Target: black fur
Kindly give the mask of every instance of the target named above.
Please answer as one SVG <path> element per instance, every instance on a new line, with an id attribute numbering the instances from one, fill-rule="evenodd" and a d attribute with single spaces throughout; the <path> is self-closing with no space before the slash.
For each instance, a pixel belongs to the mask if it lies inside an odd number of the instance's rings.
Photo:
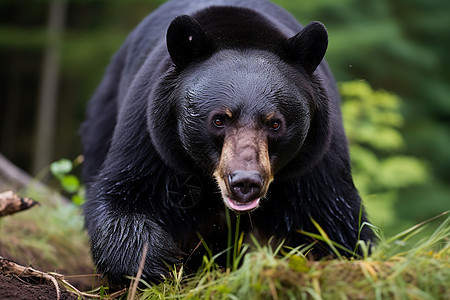
<path id="1" fill-rule="evenodd" d="M 321 23 L 314 22 L 302 28 L 288 12 L 264 0 L 195 1 L 175 0 L 166 3 L 149 16 L 132 32 L 114 58 L 89 105 L 82 131 L 85 160 L 83 174 L 88 186 L 87 203 L 83 206 L 86 227 L 91 237 L 93 258 L 98 268 L 113 285 L 126 283 L 124 275 L 136 275 L 144 243 L 149 246 L 143 277 L 147 280 L 159 280 L 169 267 L 182 263 L 191 255 L 187 266 L 192 271 L 198 266 L 201 248 L 191 253 L 199 241 L 198 232 L 217 254 L 226 247 L 226 225 L 224 221 L 224 205 L 212 173 L 218 168 L 223 138 L 211 129 L 211 116 L 225 108 L 233 111 L 233 124 L 245 124 L 261 128 L 260 116 L 275 112 L 283 122 L 283 128 L 275 135 L 268 132 L 270 162 L 275 178 L 259 208 L 249 214 L 242 215 L 242 230 L 253 233 L 263 242 L 273 236 L 293 247 L 310 241 L 297 230 L 316 232 L 310 218 L 319 223 L 331 239 L 350 249 L 355 247 L 358 235 L 358 219 L 362 203 L 352 182 L 346 138 L 342 127 L 339 98 L 332 75 L 323 59 L 327 45 L 327 32 Z M 312 252 L 318 257 L 331 255 L 329 248 L 319 246 Z M 361 240 L 371 240 L 371 233 L 365 228 L 361 234 Z M 368 221 L 363 211 L 362 221 Z"/>

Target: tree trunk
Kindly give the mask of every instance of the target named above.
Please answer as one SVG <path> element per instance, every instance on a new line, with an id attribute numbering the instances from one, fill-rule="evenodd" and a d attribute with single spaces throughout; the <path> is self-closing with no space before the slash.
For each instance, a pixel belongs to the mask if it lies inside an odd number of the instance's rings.
<path id="1" fill-rule="evenodd" d="M 52 0 L 49 5 L 50 11 L 48 25 L 48 40 L 42 68 L 42 78 L 40 86 L 39 107 L 37 122 L 36 147 L 33 162 L 33 173 L 36 174 L 44 167 L 50 163 L 52 159 L 55 130 L 55 114 L 57 105 L 57 101 L 59 80 L 60 48 L 61 35 L 64 26 L 66 11 L 66 4 L 65 0 Z"/>

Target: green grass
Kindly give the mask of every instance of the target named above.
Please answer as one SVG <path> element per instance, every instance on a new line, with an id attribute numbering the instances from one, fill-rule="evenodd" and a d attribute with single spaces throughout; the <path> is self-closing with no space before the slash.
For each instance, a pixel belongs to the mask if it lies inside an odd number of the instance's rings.
<path id="1" fill-rule="evenodd" d="M 379 232 L 380 240 L 374 248 L 372 253 L 358 260 L 341 258 L 321 261 L 307 261 L 303 255 L 309 250 L 308 246 L 287 250 L 283 248 L 273 249 L 264 245 L 244 254 L 240 236 L 236 240 L 238 247 L 231 248 L 232 260 L 243 260 L 241 265 L 231 261 L 227 269 L 218 268 L 214 256 L 204 256 L 203 265 L 195 275 L 184 275 L 182 268 L 173 272 L 163 283 L 156 285 L 146 284 L 147 288 L 138 293 L 137 299 L 450 299 L 450 217 L 445 213 L 435 218 L 441 224 L 431 233 L 426 232 L 432 220 L 417 225 L 391 238 L 385 238 Z"/>

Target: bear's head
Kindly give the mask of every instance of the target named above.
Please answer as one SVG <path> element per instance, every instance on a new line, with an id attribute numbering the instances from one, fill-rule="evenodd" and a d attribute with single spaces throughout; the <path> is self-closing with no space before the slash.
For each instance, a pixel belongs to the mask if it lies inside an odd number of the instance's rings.
<path id="1" fill-rule="evenodd" d="M 152 93 L 148 115 L 148 125 L 153 144 L 163 160 L 170 166 L 184 172 L 196 171 L 215 178 L 225 203 L 228 207 L 237 212 L 251 211 L 259 206 L 260 199 L 265 196 L 272 181 L 303 173 L 319 161 L 329 144 L 330 129 L 328 97 L 314 73 L 324 56 L 328 39 L 324 26 L 317 22 L 310 23 L 294 36 L 287 38 L 273 28 L 259 28 L 266 25 L 252 24 L 246 33 L 242 35 L 212 29 L 190 16 L 179 16 L 171 24 L 167 33 L 167 46 L 173 65 Z M 261 36 L 261 32 L 270 33 Z"/>

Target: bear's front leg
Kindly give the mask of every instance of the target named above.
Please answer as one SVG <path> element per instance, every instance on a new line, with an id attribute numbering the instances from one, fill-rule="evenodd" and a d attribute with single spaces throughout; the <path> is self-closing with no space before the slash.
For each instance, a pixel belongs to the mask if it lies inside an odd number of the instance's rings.
<path id="1" fill-rule="evenodd" d="M 115 286 L 121 286 L 125 285 L 130 281 L 125 276 L 136 276 L 143 251 L 144 245 L 147 244 L 148 248 L 142 279 L 149 281 L 162 279 L 162 275 L 167 275 L 169 267 L 180 263 L 180 253 L 171 236 L 155 222 L 149 219 L 146 215 L 132 212 L 123 212 L 106 211 L 107 205 L 102 205 L 95 209 L 89 209 L 89 201 L 84 208 L 86 219 L 86 226 L 91 237 L 93 260 L 97 267 L 97 271 L 107 278 L 110 285 Z M 104 210 L 98 211 L 100 207 Z"/>

